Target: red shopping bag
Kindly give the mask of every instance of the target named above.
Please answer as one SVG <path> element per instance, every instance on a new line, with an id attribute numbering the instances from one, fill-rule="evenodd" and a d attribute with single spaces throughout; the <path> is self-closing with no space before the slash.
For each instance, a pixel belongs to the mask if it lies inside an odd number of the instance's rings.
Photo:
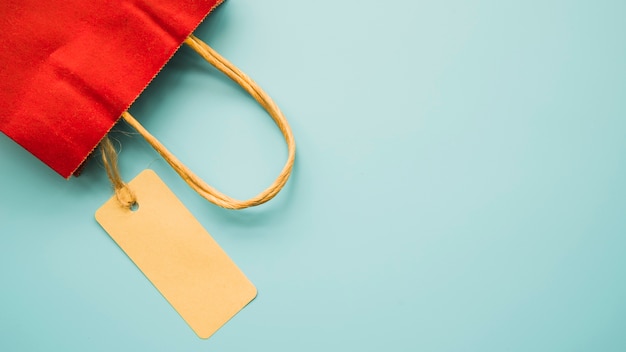
<path id="1" fill-rule="evenodd" d="M 267 94 L 251 79 L 191 33 L 199 24 L 222 0 L 62 0 L 1 0 L 0 5 L 0 91 L 0 130 L 64 177 L 68 178 L 75 173 L 121 116 L 142 135 L 192 188 L 209 201 L 225 208 L 240 209 L 261 204 L 273 198 L 289 179 L 295 158 L 295 142 L 288 124 L 281 111 Z M 126 110 L 176 51 L 182 43 L 187 44 L 210 63 L 242 87 L 267 111 L 280 129 L 287 143 L 289 153 L 287 162 L 275 182 L 257 196 L 245 201 L 230 198 L 206 184 L 189 170 L 139 124 Z M 112 181 L 118 195 L 123 183 L 114 177 Z"/>
<path id="2" fill-rule="evenodd" d="M 106 134 L 121 117 L 152 145 L 185 181 L 204 198 L 224 208 L 239 209 L 259 205 L 273 198 L 287 182 L 294 164 L 295 143 L 287 121 L 271 98 L 247 76 L 191 33 L 198 25 L 222 0 L 0 0 L 0 130 L 66 178 L 73 175 L 94 149 L 100 144 L 105 168 L 117 194 L 96 212 L 96 219 L 200 337 L 208 337 L 256 296 L 256 289 L 155 173 L 146 170 L 128 184 L 122 181 L 117 170 L 117 155 Z M 128 108 L 175 52 L 182 43 L 188 45 L 211 64 L 241 86 L 268 112 L 285 137 L 289 151 L 287 163 L 273 184 L 253 198 L 243 201 L 228 197 L 205 183 L 188 169 L 128 113 Z"/>
<path id="3" fill-rule="evenodd" d="M 61 0 L 1 0 L 0 8 L 0 130 L 64 177 L 69 177 L 76 171 L 120 117 L 197 26 L 223 0 Z"/>

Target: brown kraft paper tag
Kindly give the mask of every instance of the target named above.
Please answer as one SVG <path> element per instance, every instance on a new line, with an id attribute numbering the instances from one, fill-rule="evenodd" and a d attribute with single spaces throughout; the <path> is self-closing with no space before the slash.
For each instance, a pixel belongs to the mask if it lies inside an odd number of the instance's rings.
<path id="1" fill-rule="evenodd" d="M 257 291 L 254 286 L 195 218 L 152 170 L 145 170 L 129 183 L 129 187 L 136 193 L 138 207 L 134 210 L 123 208 L 113 196 L 96 213 L 96 219 L 109 235 L 138 267 L 201 339 L 208 338 L 245 306 L 256 297 Z"/>

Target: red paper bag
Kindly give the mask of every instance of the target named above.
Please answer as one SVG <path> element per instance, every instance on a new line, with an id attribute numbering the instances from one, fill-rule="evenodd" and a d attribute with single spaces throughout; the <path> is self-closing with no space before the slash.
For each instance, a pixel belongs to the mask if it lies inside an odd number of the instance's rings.
<path id="1" fill-rule="evenodd" d="M 0 0 L 0 82 L 0 130 L 64 177 L 70 177 L 78 168 L 126 110 L 197 26 L 223 0 L 45 0 Z"/>
<path id="2" fill-rule="evenodd" d="M 197 26 L 222 0 L 0 0 L 0 100 L 3 104 L 0 114 L 0 130 L 66 178 L 73 175 L 97 145 L 101 145 L 104 167 L 116 193 L 96 214 L 97 220 L 197 333 L 202 337 L 208 337 L 256 296 L 256 289 L 154 173 L 143 173 L 128 185 L 122 180 L 117 167 L 117 153 L 106 135 L 120 117 L 137 130 L 191 187 L 210 202 L 228 209 L 241 209 L 262 204 L 273 198 L 287 182 L 294 164 L 295 142 L 289 126 L 281 111 L 267 94 L 251 79 L 191 33 Z M 243 201 L 229 197 L 208 185 L 188 169 L 126 111 L 133 102 L 183 42 L 244 89 L 268 112 L 283 134 L 289 150 L 287 163 L 273 184 L 253 198 Z"/>

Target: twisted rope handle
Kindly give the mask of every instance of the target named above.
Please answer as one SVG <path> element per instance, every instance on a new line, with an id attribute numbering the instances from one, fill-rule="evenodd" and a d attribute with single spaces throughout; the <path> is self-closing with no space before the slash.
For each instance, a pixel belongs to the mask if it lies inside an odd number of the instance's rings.
<path id="1" fill-rule="evenodd" d="M 207 184 L 190 170 L 179 160 L 162 144 L 152 135 L 127 111 L 122 114 L 122 118 L 142 135 L 146 140 L 182 178 L 190 187 L 207 200 L 221 207 L 229 209 L 242 209 L 262 204 L 274 198 L 285 185 L 291 174 L 295 159 L 295 153 L 296 149 L 295 142 L 291 129 L 286 119 L 276 104 L 257 84 L 244 73 L 216 52 L 205 43 L 192 34 L 183 42 L 199 54 L 208 62 L 238 84 L 247 92 L 267 111 L 281 131 L 287 144 L 288 150 L 288 157 L 285 165 L 276 180 L 265 190 L 251 199 L 243 201 L 235 199 L 224 194 Z"/>

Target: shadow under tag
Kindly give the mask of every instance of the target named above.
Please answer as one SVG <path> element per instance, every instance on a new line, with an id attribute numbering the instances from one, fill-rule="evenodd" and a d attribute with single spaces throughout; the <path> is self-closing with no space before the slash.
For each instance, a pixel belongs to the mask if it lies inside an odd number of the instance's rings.
<path id="1" fill-rule="evenodd" d="M 136 193 L 138 207 L 135 211 L 121 207 L 114 196 L 96 212 L 96 219 L 109 235 L 124 251 L 195 332 L 200 338 L 208 338 L 245 306 L 256 297 L 257 292 L 254 286 L 193 216 L 152 170 L 145 170 L 129 183 L 129 187 Z"/>

